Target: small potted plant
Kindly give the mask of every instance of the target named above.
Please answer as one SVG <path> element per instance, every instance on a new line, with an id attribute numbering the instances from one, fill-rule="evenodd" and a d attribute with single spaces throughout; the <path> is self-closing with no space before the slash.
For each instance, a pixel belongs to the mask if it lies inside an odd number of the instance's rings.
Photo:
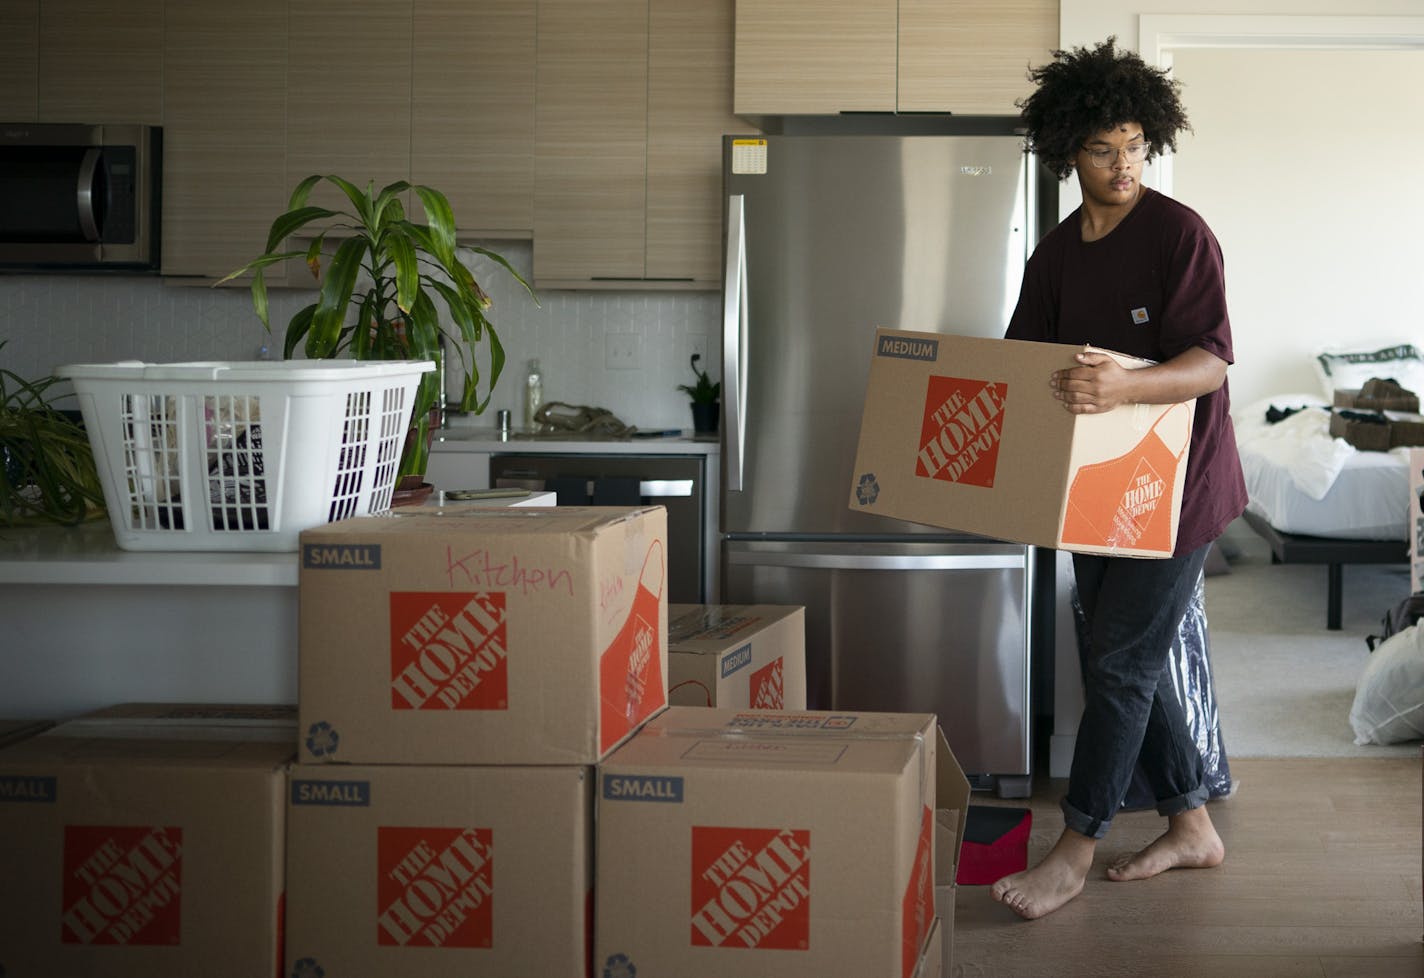
<path id="1" fill-rule="evenodd" d="M 701 358 L 701 354 L 692 354 L 689 365 L 697 379 L 694 385 L 680 384 L 677 388 L 690 396 L 695 433 L 712 433 L 717 431 L 720 406 L 720 394 L 721 384 L 711 380 L 707 372 L 698 367 L 698 362 Z"/>
<path id="2" fill-rule="evenodd" d="M 287 210 L 272 222 L 264 253 L 220 280 L 219 285 L 252 271 L 252 305 L 269 332 L 268 295 L 262 272 L 270 265 L 294 259 L 303 261 L 320 285 L 317 301 L 299 310 L 286 325 L 283 356 L 289 359 L 300 345 L 312 359 L 336 358 L 344 353 L 358 360 L 431 360 L 439 369 L 422 377 L 412 412 L 411 431 L 399 466 L 400 488 L 421 487 L 439 409 L 447 332 L 465 340 L 455 346 L 463 379 L 459 410 L 479 414 L 485 410 L 505 364 L 505 351 L 486 313 L 492 301 L 456 252 L 455 220 L 447 198 L 437 189 L 398 181 L 376 191 L 370 182 L 364 190 L 336 175 L 311 175 L 300 182 L 291 195 Z M 337 186 L 350 202 L 351 212 L 308 205 L 309 192 L 322 180 Z M 534 297 L 533 289 L 500 254 L 482 247 L 469 249 L 498 263 Z M 424 225 L 407 219 L 400 197 L 413 190 L 424 210 Z M 323 222 L 310 244 L 293 251 L 287 239 L 314 222 Z M 483 344 L 488 350 L 488 379 L 484 383 L 474 354 Z M 436 302 L 443 304 L 454 330 L 442 323 Z M 334 253 L 326 257 L 322 246 L 329 236 L 336 244 Z"/>

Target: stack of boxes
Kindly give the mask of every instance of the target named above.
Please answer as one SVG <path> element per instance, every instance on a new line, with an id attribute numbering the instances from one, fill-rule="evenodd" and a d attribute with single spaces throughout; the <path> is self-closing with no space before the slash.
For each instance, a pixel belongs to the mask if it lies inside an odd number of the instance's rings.
<path id="1" fill-rule="evenodd" d="M 6 747 L 0 757 L 0 836 L 17 884 L 0 890 L 0 974 L 283 976 L 553 976 L 874 974 L 929 978 L 948 972 L 955 868 L 969 788 L 931 715 L 806 712 L 802 608 L 676 606 L 677 642 L 669 642 L 665 512 L 662 508 L 442 509 L 340 521 L 304 531 L 300 547 L 300 708 L 117 708 Z M 700 706 L 668 706 L 668 685 L 703 689 Z"/>
<path id="2" fill-rule="evenodd" d="M 666 514 L 662 508 L 445 509 L 341 522 L 303 532 L 300 589 L 300 755 L 292 776 L 289 828 L 288 975 L 584 975 L 593 935 L 593 765 L 667 703 Z"/>
<path id="3" fill-rule="evenodd" d="M 1414 392 L 1404 389 L 1395 381 L 1385 378 L 1371 378 L 1359 389 L 1337 389 L 1334 393 L 1329 430 L 1332 437 L 1341 438 L 1357 449 L 1372 451 L 1387 451 L 1399 447 L 1424 445 L 1424 417 L 1419 414 L 1419 398 Z"/>
<path id="4" fill-rule="evenodd" d="M 0 892 L 0 974 L 11 976 L 94 976 L 134 978 L 253 978 L 280 969 L 286 785 L 295 727 L 291 708 L 137 705 L 100 711 L 0 749 L 0 862 L 6 869 Z"/>

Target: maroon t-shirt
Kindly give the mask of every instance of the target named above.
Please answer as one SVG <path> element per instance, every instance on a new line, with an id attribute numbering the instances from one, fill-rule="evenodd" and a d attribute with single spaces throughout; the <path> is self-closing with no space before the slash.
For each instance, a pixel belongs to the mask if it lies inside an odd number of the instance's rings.
<path id="1" fill-rule="evenodd" d="M 1144 186 L 1142 198 L 1122 222 L 1105 237 L 1088 243 L 1081 239 L 1079 209 L 1043 238 L 1027 264 L 1019 300 L 1006 334 L 1007 338 L 1081 345 L 1088 344 L 1155 361 L 1165 361 L 1195 346 L 1233 363 L 1232 339 L 1226 303 L 1222 252 L 1213 234 L 1196 211 Z M 1175 553 L 1186 554 L 1217 538 L 1245 509 L 1247 497 L 1231 421 L 1228 386 L 1224 381 L 1220 389 L 1197 400 Z"/>

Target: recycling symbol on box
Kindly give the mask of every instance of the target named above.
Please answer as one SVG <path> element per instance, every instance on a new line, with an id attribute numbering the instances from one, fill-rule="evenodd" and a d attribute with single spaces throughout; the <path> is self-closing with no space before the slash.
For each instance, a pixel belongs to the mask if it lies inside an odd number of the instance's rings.
<path id="1" fill-rule="evenodd" d="M 874 503 L 878 497 L 880 487 L 873 473 L 867 473 L 862 475 L 856 488 L 857 501 L 862 505 L 868 505 Z"/>
<path id="2" fill-rule="evenodd" d="M 309 751 L 316 757 L 320 757 L 335 753 L 339 743 L 339 734 L 324 720 L 311 725 L 306 740 L 306 745 Z"/>

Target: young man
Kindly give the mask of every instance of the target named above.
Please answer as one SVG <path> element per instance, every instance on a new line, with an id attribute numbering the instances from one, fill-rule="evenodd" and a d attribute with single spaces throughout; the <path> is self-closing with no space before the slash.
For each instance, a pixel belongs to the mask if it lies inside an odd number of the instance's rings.
<path id="1" fill-rule="evenodd" d="M 1065 830 L 1042 863 L 994 883 L 990 895 L 1028 919 L 1051 913 L 1080 893 L 1092 865 L 1097 841 L 1106 834 L 1140 758 L 1169 827 L 1146 849 L 1112 862 L 1106 876 L 1115 881 L 1143 879 L 1176 867 L 1212 867 L 1224 861 L 1224 847 L 1205 808 L 1204 766 L 1166 668 L 1173 638 L 1198 582 L 1209 545 L 1245 509 L 1246 493 L 1230 420 L 1226 373 L 1233 356 L 1220 247 L 1196 212 L 1142 185 L 1142 167 L 1188 127 L 1176 82 L 1109 40 L 1095 47 L 1054 52 L 1054 61 L 1030 72 L 1038 88 L 1021 105 L 1032 149 L 1061 180 L 1076 173 L 1083 205 L 1040 242 L 1026 269 L 1019 301 L 1006 334 L 1010 338 L 1097 346 L 1155 361 L 1150 367 L 1129 371 L 1104 355 L 1078 352 L 1075 366 L 1045 379 L 1067 411 L 1091 414 L 1134 403 L 1165 404 L 1197 398 L 1176 550 L 1170 560 L 1074 555 L 1074 572 L 1091 639 L 1080 651 L 1085 702 L 1063 808 Z"/>

